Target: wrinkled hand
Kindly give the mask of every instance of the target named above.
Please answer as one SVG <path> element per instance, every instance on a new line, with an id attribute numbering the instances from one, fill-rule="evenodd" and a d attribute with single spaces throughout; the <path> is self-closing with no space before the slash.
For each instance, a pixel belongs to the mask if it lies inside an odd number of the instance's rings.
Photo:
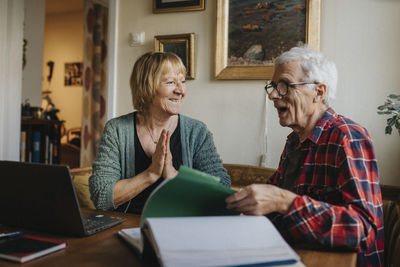
<path id="1" fill-rule="evenodd" d="M 148 170 L 152 176 L 156 179 L 158 179 L 163 173 L 165 161 L 166 153 L 166 147 L 167 131 L 163 130 L 161 133 L 159 140 L 156 146 L 156 150 L 152 156 L 152 162 Z"/>
<path id="2" fill-rule="evenodd" d="M 163 173 L 162 173 L 164 178 L 174 178 L 176 177 L 178 173 L 176 169 L 174 168 L 172 159 L 172 155 L 170 149 L 170 134 L 167 130 L 166 141 L 166 151 L 164 159 L 164 164 Z"/>
<path id="3" fill-rule="evenodd" d="M 236 209 L 244 214 L 251 215 L 266 215 L 273 212 L 278 212 L 284 214 L 286 214 L 290 206 L 297 195 L 291 192 L 292 191 L 285 190 L 273 185 L 263 184 L 252 184 L 231 195 L 225 199 L 228 209 Z"/>

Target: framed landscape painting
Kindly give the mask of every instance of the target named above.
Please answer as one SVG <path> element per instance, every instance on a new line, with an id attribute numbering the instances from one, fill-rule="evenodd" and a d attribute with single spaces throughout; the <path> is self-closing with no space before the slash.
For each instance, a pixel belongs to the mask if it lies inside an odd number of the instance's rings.
<path id="1" fill-rule="evenodd" d="M 277 56 L 295 46 L 303 44 L 307 44 L 318 51 L 320 42 L 320 18 L 321 0 L 266 0 L 262 1 L 252 0 L 217 0 L 217 21 L 215 67 L 215 79 L 270 79 L 273 74 L 273 61 Z"/>
<path id="2" fill-rule="evenodd" d="M 186 79 L 195 79 L 195 73 L 194 50 L 194 33 L 186 33 L 188 34 L 163 35 L 155 36 L 155 51 L 168 52 L 172 52 L 178 55 L 181 59 L 183 63 L 186 67 L 187 72 Z"/>

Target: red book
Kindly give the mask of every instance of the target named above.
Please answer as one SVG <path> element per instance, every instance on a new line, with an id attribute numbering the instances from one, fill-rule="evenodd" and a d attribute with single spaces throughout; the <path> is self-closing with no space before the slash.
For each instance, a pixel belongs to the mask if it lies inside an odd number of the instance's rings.
<path id="1" fill-rule="evenodd" d="M 28 235 L 23 234 L 15 237 L 8 237 L 0 239 L 0 259 L 5 259 L 18 262 L 23 263 L 65 248 L 66 246 L 66 242 L 45 238 Z"/>

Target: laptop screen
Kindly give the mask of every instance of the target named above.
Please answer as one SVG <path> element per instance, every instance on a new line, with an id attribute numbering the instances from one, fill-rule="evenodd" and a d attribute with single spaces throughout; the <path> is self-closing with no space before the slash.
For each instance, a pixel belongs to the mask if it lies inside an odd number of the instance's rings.
<path id="1" fill-rule="evenodd" d="M 83 235 L 84 229 L 79 205 L 72 181 L 70 172 L 68 166 L 56 165 L 52 165 L 6 161 L 0 161 L 0 210 L 2 211 L 0 215 L 0 223 L 48 232 L 53 232 L 71 235 Z"/>

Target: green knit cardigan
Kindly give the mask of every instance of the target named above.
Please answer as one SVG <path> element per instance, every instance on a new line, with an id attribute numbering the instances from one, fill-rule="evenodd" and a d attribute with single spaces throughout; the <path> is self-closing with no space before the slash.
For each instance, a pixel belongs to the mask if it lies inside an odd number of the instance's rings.
<path id="1" fill-rule="evenodd" d="M 135 154 L 134 131 L 134 120 L 135 112 L 132 113 L 112 119 L 106 123 L 100 142 L 96 159 L 93 163 L 93 173 L 89 179 L 89 188 L 92 200 L 96 208 L 100 210 L 113 210 L 117 209 L 126 212 L 129 202 L 119 207 L 114 207 L 113 196 L 114 185 L 117 181 L 135 176 Z M 230 178 L 225 169 L 222 165 L 222 161 L 216 150 L 213 140 L 212 134 L 202 122 L 179 114 L 183 165 L 202 171 L 220 178 L 220 182 L 223 186 L 230 187 Z"/>

